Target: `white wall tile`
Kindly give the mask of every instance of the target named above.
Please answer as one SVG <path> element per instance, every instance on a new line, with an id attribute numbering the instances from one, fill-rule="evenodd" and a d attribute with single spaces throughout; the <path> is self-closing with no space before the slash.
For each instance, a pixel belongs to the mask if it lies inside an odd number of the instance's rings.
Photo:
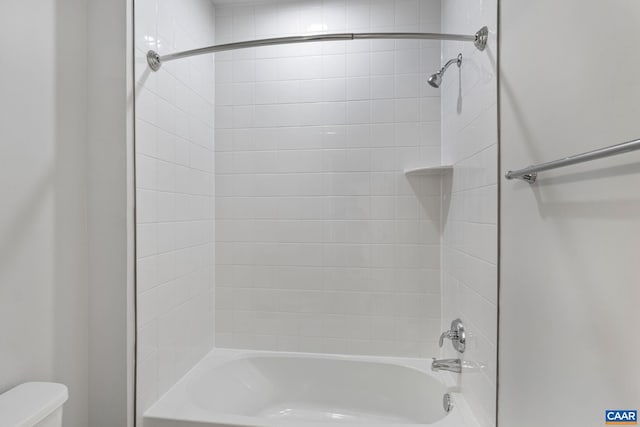
<path id="1" fill-rule="evenodd" d="M 401 172 L 415 162 L 439 163 L 440 157 L 440 113 L 438 92 L 421 91 L 427 70 L 423 64 L 438 64 L 439 49 L 420 49 L 420 45 L 406 44 L 398 51 L 394 41 L 361 41 L 255 49 L 255 60 L 231 55 L 216 55 L 217 84 L 223 95 L 216 98 L 216 161 L 217 251 L 217 345 L 264 349 L 425 356 L 435 355 L 440 319 L 439 179 L 434 186 L 409 183 Z M 233 41 L 255 21 L 256 35 L 281 35 L 310 30 L 372 31 L 383 26 L 390 32 L 421 21 L 420 7 L 427 2 L 434 15 L 440 15 L 440 4 L 426 1 L 384 2 L 373 0 L 350 2 L 328 0 L 323 2 L 264 4 L 253 8 L 233 7 L 226 17 L 218 15 L 219 40 Z M 232 142 L 227 144 L 222 127 L 232 130 Z M 438 132 L 427 131 L 426 122 L 433 123 Z M 397 15 L 405 26 L 396 26 Z"/>
<path id="2" fill-rule="evenodd" d="M 138 331 L 138 412 L 142 413 L 200 358 L 213 346 L 214 330 L 213 303 L 214 257 L 209 248 L 213 247 L 214 176 L 213 172 L 214 66 L 213 57 L 203 57 L 167 64 L 157 73 L 136 73 L 140 89 L 136 104 L 136 171 Z M 136 30 L 141 32 L 139 40 L 162 39 L 160 50 L 186 49 L 213 43 L 214 8 L 207 0 L 190 0 L 186 2 L 149 1 L 136 10 Z M 214 69 L 221 75 L 216 88 L 220 93 L 219 100 L 225 109 L 219 113 L 220 126 L 231 128 L 234 119 L 233 108 L 232 68 L 219 63 Z M 142 59 L 136 61 L 136 68 L 145 68 L 143 48 L 135 52 Z M 254 78 L 250 68 L 242 64 L 240 77 Z M 239 100 L 250 104 L 251 94 L 236 91 Z"/>
<path id="3" fill-rule="evenodd" d="M 497 197 L 497 111 L 496 68 L 490 57 L 496 53 L 479 52 L 475 48 L 459 43 L 443 42 L 442 61 L 453 58 L 459 53 L 464 54 L 461 70 L 453 68 L 448 71 L 441 89 L 442 105 L 442 162 L 454 164 L 454 174 L 445 183 L 445 188 L 451 189 L 446 224 L 443 231 L 443 325 L 447 326 L 453 319 L 460 317 L 473 337 L 463 358 L 476 366 L 484 366 L 482 373 L 462 377 L 462 390 L 481 426 L 491 427 L 495 425 L 496 374 L 495 367 L 497 354 L 496 340 L 497 330 Z M 494 38 L 497 18 L 496 4 L 479 1 L 467 2 L 454 0 L 442 2 L 442 28 L 444 32 L 464 32 L 488 24 Z M 430 114 L 435 105 L 424 98 L 421 102 L 421 114 Z M 491 10 L 484 17 L 479 11 L 483 5 Z M 448 346 L 444 355 L 453 356 L 454 352 Z M 422 10 L 423 23 L 430 19 Z M 436 138 L 435 129 L 426 130 Z"/>

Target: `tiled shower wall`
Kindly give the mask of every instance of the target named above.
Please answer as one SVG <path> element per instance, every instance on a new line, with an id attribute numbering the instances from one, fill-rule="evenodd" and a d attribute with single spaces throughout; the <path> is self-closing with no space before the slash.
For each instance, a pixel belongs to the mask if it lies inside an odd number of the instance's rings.
<path id="1" fill-rule="evenodd" d="M 482 427 L 495 427 L 496 400 L 497 318 L 498 201 L 497 72 L 497 0 L 447 0 L 442 2 L 443 32 L 472 34 L 485 24 L 490 28 L 489 44 L 485 52 L 479 52 L 471 44 L 443 42 L 443 61 L 463 53 L 463 62 L 460 72 L 451 68 L 442 87 L 443 129 L 443 162 L 454 165 L 454 172 L 443 184 L 443 225 L 444 229 L 443 240 L 443 321 L 447 327 L 452 320 L 459 317 L 463 320 L 470 335 L 463 358 L 476 369 L 458 377 L 464 394 Z M 446 357 L 458 357 L 448 343 L 444 352 Z"/>
<path id="2" fill-rule="evenodd" d="M 138 426 L 145 410 L 213 347 L 214 331 L 214 174 L 213 120 L 214 72 L 213 58 L 209 55 L 167 63 L 156 73 L 150 72 L 145 61 L 146 50 L 153 49 L 163 53 L 214 44 L 214 9 L 210 0 L 136 0 L 136 172 L 137 260 L 137 323 L 138 327 L 137 384 Z"/>
<path id="3" fill-rule="evenodd" d="M 216 346 L 258 349 L 409 356 L 435 356 L 441 323 L 440 270 L 440 178 L 432 177 L 405 178 L 403 169 L 440 163 L 440 93 L 426 85 L 426 77 L 440 67 L 440 46 L 439 42 L 399 41 L 356 41 L 270 47 L 216 54 Z M 354 1 L 328 0 L 216 8 L 216 40 L 220 43 L 307 33 L 353 31 L 440 31 L 440 0 Z"/>

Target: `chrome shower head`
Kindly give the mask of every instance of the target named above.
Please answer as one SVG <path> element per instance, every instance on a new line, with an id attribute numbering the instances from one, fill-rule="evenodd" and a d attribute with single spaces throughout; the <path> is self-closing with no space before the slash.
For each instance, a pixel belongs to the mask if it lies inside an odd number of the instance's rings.
<path id="1" fill-rule="evenodd" d="M 444 74 L 449 67 L 450 66 L 455 63 L 457 64 L 458 68 L 460 68 L 462 63 L 462 55 L 461 53 L 455 58 L 450 60 L 437 72 L 431 75 L 428 80 L 429 85 L 435 88 L 439 88 L 442 83 L 442 78 Z"/>
<path id="2" fill-rule="evenodd" d="M 442 73 L 438 72 L 431 75 L 428 80 L 429 85 L 430 85 L 435 88 L 439 88 L 442 82 Z"/>

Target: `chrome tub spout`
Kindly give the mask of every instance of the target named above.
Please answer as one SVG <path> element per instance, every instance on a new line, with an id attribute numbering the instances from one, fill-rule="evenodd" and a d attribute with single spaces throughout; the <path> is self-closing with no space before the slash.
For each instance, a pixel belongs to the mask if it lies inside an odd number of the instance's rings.
<path id="1" fill-rule="evenodd" d="M 444 359 L 438 360 L 434 357 L 431 366 L 432 371 L 448 371 L 457 373 L 461 373 L 462 367 L 461 359 Z"/>

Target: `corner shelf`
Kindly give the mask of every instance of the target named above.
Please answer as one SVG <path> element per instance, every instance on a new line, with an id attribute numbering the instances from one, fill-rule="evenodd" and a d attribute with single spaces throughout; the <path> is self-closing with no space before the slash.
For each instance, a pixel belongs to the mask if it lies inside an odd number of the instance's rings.
<path id="1" fill-rule="evenodd" d="M 421 168 L 408 169 L 404 171 L 405 176 L 438 176 L 446 174 L 452 172 L 454 166 L 450 165 L 438 165 L 440 166 L 420 167 Z"/>

